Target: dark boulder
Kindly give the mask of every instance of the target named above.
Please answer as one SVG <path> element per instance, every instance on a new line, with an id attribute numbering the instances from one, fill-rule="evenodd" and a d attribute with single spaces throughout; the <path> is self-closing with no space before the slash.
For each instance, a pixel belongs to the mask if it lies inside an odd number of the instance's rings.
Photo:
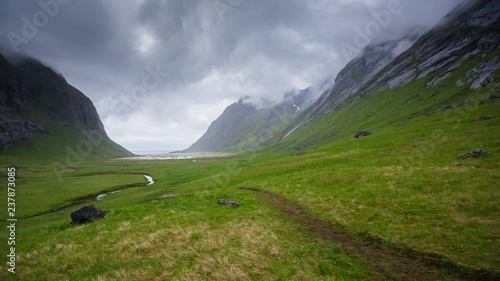
<path id="1" fill-rule="evenodd" d="M 79 209 L 72 212 L 71 215 L 72 222 L 76 224 L 82 224 L 92 222 L 98 219 L 104 218 L 107 214 L 107 211 L 97 209 L 94 205 L 88 205 L 90 206 L 85 206 Z"/>
<path id="2" fill-rule="evenodd" d="M 458 159 L 473 158 L 477 158 L 485 156 L 489 156 L 491 155 L 490 151 L 486 150 L 478 149 L 473 149 L 472 151 L 463 153 L 458 156 Z"/>
<path id="3" fill-rule="evenodd" d="M 231 207 L 239 207 L 240 205 L 240 204 L 234 201 L 232 201 L 224 199 L 219 199 L 218 201 L 217 199 L 217 204 L 222 205 L 228 206 Z"/>
<path id="4" fill-rule="evenodd" d="M 368 131 L 361 131 L 357 133 L 356 133 L 354 137 L 355 138 L 363 137 L 365 136 L 369 136 L 373 134 L 372 132 Z"/>
<path id="5" fill-rule="evenodd" d="M 490 115 L 484 115 L 486 116 L 481 116 L 475 119 L 475 121 L 480 121 L 493 119 L 495 117 Z"/>

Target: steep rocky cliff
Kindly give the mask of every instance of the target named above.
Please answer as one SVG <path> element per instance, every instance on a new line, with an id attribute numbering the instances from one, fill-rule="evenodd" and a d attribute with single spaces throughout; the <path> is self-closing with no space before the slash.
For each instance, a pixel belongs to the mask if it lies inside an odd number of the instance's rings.
<path id="1" fill-rule="evenodd" d="M 440 71 L 441 73 L 428 83 L 427 87 L 434 87 L 444 79 L 450 76 L 452 72 L 468 61 L 478 57 L 485 58 L 493 52 L 498 51 L 500 44 L 500 36 L 498 32 L 500 28 L 500 2 L 487 0 L 485 1 L 475 1 L 465 6 L 459 7 L 447 15 L 438 26 L 425 34 L 418 40 L 414 46 L 400 56 L 384 69 L 373 79 L 367 82 L 358 94 L 362 96 L 387 88 L 392 89 L 405 84 L 415 79 L 419 79 Z M 488 83 L 487 77 L 498 67 L 497 56 L 481 63 L 485 66 L 480 68 L 472 74 L 467 78 L 472 83 L 470 88 L 477 88 Z"/>
<path id="2" fill-rule="evenodd" d="M 16 70 L 8 63 L 4 57 L 0 55 L 0 137 L 0 149 L 4 149 L 12 146 L 24 139 L 29 139 L 41 134 L 47 134 L 51 132 L 49 128 L 34 122 L 29 116 L 24 105 L 26 102 L 26 89 L 22 84 Z"/>
<path id="3" fill-rule="evenodd" d="M 82 130 L 98 135 L 107 141 L 112 142 L 107 136 L 104 127 L 94 106 L 90 99 L 66 82 L 63 76 L 39 62 L 30 58 L 12 58 L 10 63 L 4 56 L 0 55 L 0 149 L 6 149 L 44 135 L 53 135 L 56 131 L 66 135 L 71 135 L 76 142 Z M 131 153 L 113 143 L 117 148 L 117 154 L 130 155 Z"/>

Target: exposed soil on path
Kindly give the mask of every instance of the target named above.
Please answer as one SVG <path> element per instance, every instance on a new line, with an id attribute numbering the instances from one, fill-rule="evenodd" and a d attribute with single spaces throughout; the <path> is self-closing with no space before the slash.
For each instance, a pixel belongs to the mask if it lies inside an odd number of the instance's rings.
<path id="1" fill-rule="evenodd" d="M 445 262 L 446 259 L 437 255 L 419 252 L 413 249 L 408 249 L 394 245 L 379 238 L 352 234 L 347 232 L 341 225 L 336 225 L 332 223 L 319 220 L 305 213 L 301 207 L 287 201 L 280 196 L 253 188 L 241 187 L 242 190 L 252 191 L 262 198 L 271 201 L 275 207 L 283 211 L 286 215 L 299 223 L 308 229 L 314 234 L 321 238 L 332 242 L 338 245 L 346 252 L 368 261 L 373 267 L 378 272 L 385 278 L 391 280 L 500 280 L 500 273 L 470 268 L 460 265 L 454 264 L 449 260 Z"/>

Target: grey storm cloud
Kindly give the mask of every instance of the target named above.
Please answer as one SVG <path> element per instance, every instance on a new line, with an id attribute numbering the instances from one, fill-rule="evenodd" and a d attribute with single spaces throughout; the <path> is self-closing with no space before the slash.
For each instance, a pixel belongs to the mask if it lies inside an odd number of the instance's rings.
<path id="1" fill-rule="evenodd" d="M 63 74 L 69 82 L 91 98 L 96 106 L 110 136 L 116 141 L 134 151 L 151 149 L 170 150 L 185 148 L 201 136 L 210 124 L 228 105 L 246 95 L 254 99 L 279 100 L 288 89 L 306 87 L 327 77 L 334 77 L 348 61 L 340 47 L 342 43 L 353 45 L 357 30 L 363 30 L 374 20 L 374 15 L 382 13 L 394 2 L 399 3 L 400 13 L 390 15 L 390 20 L 369 38 L 369 42 L 399 38 L 413 28 L 425 29 L 435 25 L 448 11 L 465 0 L 400 0 L 209 0 L 163 1 L 133 0 L 128 1 L 110 0 L 42 0 L 38 1 L 1 1 L 0 6 L 0 51 L 8 56 L 16 51 L 36 58 Z M 38 30 L 29 39 L 22 34 L 28 22 Z M 13 37 L 24 41 L 17 41 L 13 49 Z"/>

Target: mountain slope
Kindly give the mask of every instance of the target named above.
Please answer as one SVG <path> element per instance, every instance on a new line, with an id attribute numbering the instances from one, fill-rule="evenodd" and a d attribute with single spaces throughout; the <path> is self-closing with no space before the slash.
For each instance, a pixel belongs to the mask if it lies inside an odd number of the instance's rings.
<path id="1" fill-rule="evenodd" d="M 219 118 L 211 124 L 206 133 L 195 143 L 183 152 L 225 151 L 238 152 L 252 150 L 259 145 L 272 143 L 276 141 L 274 137 L 276 132 L 280 132 L 301 112 L 313 104 L 321 94 L 332 87 L 333 82 L 327 79 L 316 85 L 300 90 L 292 90 L 285 93 L 281 102 L 272 106 L 258 109 L 246 100 L 242 99 L 226 108 Z"/>
<path id="2" fill-rule="evenodd" d="M 419 37 L 413 33 L 401 39 L 367 46 L 361 55 L 347 64 L 336 77 L 334 85 L 326 90 L 313 104 L 302 110 L 282 117 L 278 116 L 279 126 L 267 131 L 264 135 L 269 137 L 263 138 L 249 127 L 238 127 L 239 132 L 254 132 L 253 136 L 246 133 L 239 135 L 239 143 L 250 143 L 254 146 L 243 145 L 241 150 L 251 150 L 258 146 L 266 146 L 273 143 L 282 150 L 300 151 L 312 145 L 329 140 L 348 130 L 350 135 L 356 127 L 345 128 L 342 124 L 336 124 L 332 119 L 329 126 L 323 125 L 316 127 L 319 120 L 325 120 L 325 116 L 342 108 L 356 103 L 361 99 L 378 92 L 398 89 L 413 82 L 419 84 L 425 81 L 424 88 L 434 96 L 441 92 L 457 92 L 456 90 L 464 88 L 472 91 L 489 84 L 497 79 L 500 62 L 499 52 L 500 46 L 499 24 L 500 2 L 488 0 L 470 2 L 453 10 L 435 27 Z M 434 98 L 422 104 L 430 110 L 438 105 L 446 105 L 447 101 Z M 389 122 L 394 122 L 406 119 L 401 116 L 394 116 Z M 359 126 L 358 130 L 371 130 L 369 126 Z M 454 96 L 448 96 L 450 102 L 454 101 Z M 232 150 L 227 145 L 223 150 Z M 494 86 L 490 91 L 498 92 Z M 418 108 L 418 105 L 406 106 Z M 370 107 L 363 110 L 371 111 Z M 260 119 L 254 122 L 262 123 Z M 391 99 L 385 102 L 392 103 Z M 349 113 L 354 116 L 358 113 Z M 455 88 L 450 89 L 450 84 Z M 229 126 L 226 130 L 233 129 Z M 408 114 L 414 114 L 415 110 Z"/>
<path id="3" fill-rule="evenodd" d="M 274 106 L 249 112 L 245 122 L 228 124 L 224 126 L 226 131 L 231 131 L 232 139 L 229 143 L 225 141 L 226 135 L 215 133 L 214 127 L 210 126 L 206 133 L 198 142 L 211 142 L 221 144 L 216 147 L 210 147 L 211 151 L 240 151 L 251 150 L 258 146 L 274 143 L 280 140 L 279 136 L 281 132 L 296 122 L 293 128 L 297 128 L 311 121 L 316 117 L 325 113 L 331 104 L 340 104 L 353 93 L 359 90 L 360 86 L 376 74 L 416 40 L 417 35 L 411 35 L 400 39 L 367 46 L 359 57 L 351 61 L 338 75 L 335 79 L 326 79 L 321 83 L 302 90 L 295 90 L 285 93 L 283 101 Z M 201 151 L 208 148 L 195 144 L 185 151 Z M 234 119 L 229 115 L 234 111 L 225 111 L 219 118 L 229 120 Z M 292 133 L 293 129 L 287 132 Z"/>
<path id="4" fill-rule="evenodd" d="M 416 33 L 397 40 L 392 40 L 377 44 L 372 44 L 365 47 L 362 54 L 348 63 L 345 68 L 340 71 L 335 80 L 335 85 L 330 92 L 325 93 L 305 117 L 301 124 L 306 123 L 318 116 L 328 112 L 329 108 L 334 108 L 339 106 L 348 98 L 360 90 L 366 82 L 376 75 L 385 67 L 404 51 L 410 47 L 418 37 Z"/>
<path id="5" fill-rule="evenodd" d="M 453 102 L 459 102 L 458 107 L 463 106 L 468 100 L 473 100 L 472 94 L 481 87 L 488 86 L 486 98 L 494 98 L 498 90 L 497 85 L 499 62 L 500 37 L 496 31 L 500 28 L 499 22 L 500 4 L 494 1 L 480 1 L 452 11 L 441 24 L 421 36 L 413 46 L 396 58 L 365 83 L 358 90 L 343 98 L 344 103 L 334 102 L 343 97 L 333 90 L 327 97 L 321 97 L 332 101 L 320 103 L 321 99 L 306 112 L 309 119 L 299 119 L 282 134 L 282 140 L 291 135 L 296 135 L 292 141 L 285 141 L 289 144 L 288 149 L 304 147 L 323 139 L 335 132 L 354 134 L 356 130 L 372 130 L 369 120 L 383 115 L 373 111 L 375 105 L 362 109 L 354 107 L 363 99 L 378 92 L 393 91 L 410 95 L 418 88 L 419 95 L 407 100 L 407 104 L 399 112 L 395 111 L 391 118 L 385 118 L 386 122 L 395 123 L 410 119 L 417 114 L 432 114 L 438 106 L 450 106 Z M 343 108 L 351 108 L 351 112 L 344 112 L 343 122 L 354 122 L 357 116 L 365 116 L 363 120 L 357 120 L 357 126 L 346 127 L 335 121 L 339 114 L 332 114 Z M 397 104 L 399 96 L 393 100 L 384 100 L 390 106 Z M 283 150 L 287 146 L 282 143 L 280 146 Z M 409 116 L 404 116 L 400 112 L 406 112 Z M 410 87 L 403 89 L 406 84 Z M 456 101 L 458 96 L 462 100 Z M 329 122 L 328 127 L 325 122 Z"/>
<path id="6" fill-rule="evenodd" d="M 128 151 L 110 140 L 91 100 L 75 88 L 68 84 L 62 76 L 46 66 L 35 60 L 27 58 L 14 58 L 15 63 L 11 63 L 0 55 L 0 112 L 0 147 L 2 156 L 13 155 L 24 155 L 28 152 L 33 155 L 38 155 L 42 157 L 62 157 L 75 150 L 80 156 L 98 156 L 115 157 L 133 155 Z"/>
<path id="7" fill-rule="evenodd" d="M 377 72 L 373 75 L 363 75 L 362 68 L 365 64 L 359 62 L 367 59 L 362 57 L 352 61 L 338 74 L 336 86 L 331 92 L 323 96 L 315 105 L 311 107 L 305 118 L 296 122 L 285 135 L 330 111 L 335 110 L 344 105 L 347 100 L 353 100 L 386 89 L 394 89 L 404 85 L 416 79 L 419 79 L 442 72 L 426 85 L 431 88 L 450 76 L 452 72 L 468 61 L 477 57 L 485 57 L 499 48 L 499 37 L 496 31 L 499 27 L 498 15 L 500 14 L 500 3 L 493 1 L 486 0 L 458 7 L 447 15 L 440 24 L 423 35 L 407 50 L 382 67 L 375 68 Z M 478 88 L 478 84 L 487 79 L 483 77 L 479 80 L 480 76 L 488 76 L 496 67 L 488 67 L 484 72 L 469 75 L 468 80 L 475 80 L 474 88 Z M 361 68 L 362 81 L 357 78 L 356 71 L 352 71 L 353 66 L 356 70 Z M 349 85 L 356 84 L 359 86 L 347 87 L 348 91 L 344 90 L 340 83 Z M 493 62 L 486 62 L 486 65 L 494 64 L 497 59 L 493 57 Z M 374 55 L 368 54 L 369 59 Z"/>
<path id="8" fill-rule="evenodd" d="M 363 96 L 382 89 L 392 89 L 405 84 L 415 79 L 420 79 L 439 72 L 441 73 L 428 83 L 428 88 L 436 85 L 442 80 L 450 76 L 453 71 L 468 61 L 477 57 L 485 58 L 489 54 L 500 49 L 500 36 L 498 32 L 500 25 L 500 2 L 488 0 L 478 2 L 471 6 L 463 7 L 453 11 L 444 18 L 442 23 L 421 37 L 415 45 L 397 59 L 375 78 L 366 83 L 359 95 Z M 475 84 L 472 88 L 476 89 L 479 85 Z"/>
<path id="9" fill-rule="evenodd" d="M 248 104 L 243 103 L 240 99 L 237 103 L 234 103 L 225 109 L 224 113 L 212 123 L 206 133 L 196 142 L 189 148 L 184 151 L 186 152 L 201 151 L 222 151 L 226 147 L 236 144 L 235 135 L 242 132 L 234 132 L 234 128 L 242 128 L 248 130 L 248 124 L 242 125 L 245 121 L 247 117 L 257 111 L 254 107 Z"/>

